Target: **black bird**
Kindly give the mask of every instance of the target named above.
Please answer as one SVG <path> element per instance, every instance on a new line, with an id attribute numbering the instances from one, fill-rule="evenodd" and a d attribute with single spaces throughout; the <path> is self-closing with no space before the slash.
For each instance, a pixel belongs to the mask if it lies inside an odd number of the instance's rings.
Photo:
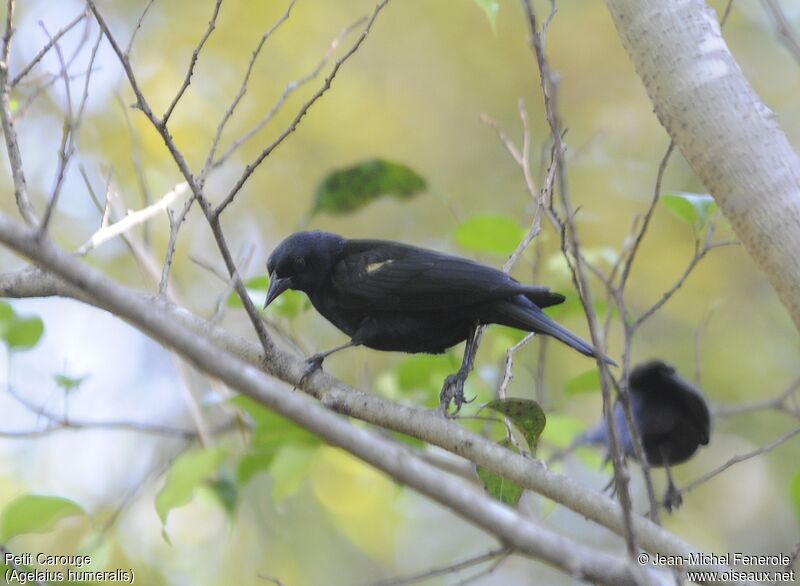
<path id="1" fill-rule="evenodd" d="M 477 326 L 494 323 L 552 336 L 587 356 L 597 356 L 591 346 L 548 317 L 541 309 L 562 303 L 566 297 L 541 286 L 523 285 L 502 271 L 465 259 L 395 242 L 376 240 L 348 240 L 332 233 L 313 231 L 293 234 L 284 240 L 272 253 L 266 265 L 271 278 L 265 308 L 288 288 L 305 292 L 318 312 L 351 338 L 349 343 L 310 357 L 305 377 L 320 367 L 324 359 L 333 352 L 352 346 L 362 345 L 379 350 L 438 354 L 466 339 L 465 359 L 458 372 L 446 379 L 441 396 L 444 411 L 454 398 L 457 411 L 464 401 L 463 384 L 472 366 L 466 358 L 471 355 Z"/>
<path id="2" fill-rule="evenodd" d="M 637 366 L 630 373 L 628 388 L 634 421 L 641 440 L 647 462 L 650 466 L 664 467 L 669 484 L 663 502 L 668 511 L 681 505 L 682 497 L 674 484 L 670 472 L 670 466 L 685 462 L 692 457 L 700 445 L 708 445 L 710 437 L 710 415 L 706 401 L 696 387 L 676 373 L 673 367 L 657 359 Z M 620 444 L 626 456 L 635 458 L 634 446 L 622 405 L 617 402 L 614 413 Z M 578 443 L 609 445 L 608 429 L 605 421 L 582 436 Z"/>

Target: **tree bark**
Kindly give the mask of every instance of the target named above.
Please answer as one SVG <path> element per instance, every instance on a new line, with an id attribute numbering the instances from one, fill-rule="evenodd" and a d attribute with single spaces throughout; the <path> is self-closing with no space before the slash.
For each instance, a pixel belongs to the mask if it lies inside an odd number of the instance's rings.
<path id="1" fill-rule="evenodd" d="M 724 40 L 714 11 L 701 0 L 605 0 L 622 41 L 644 84 L 659 119 L 687 161 L 712 195 L 739 238 L 776 291 L 798 328 L 800 324 L 800 160 L 777 122 L 775 114 L 766 106 L 750 86 Z"/>

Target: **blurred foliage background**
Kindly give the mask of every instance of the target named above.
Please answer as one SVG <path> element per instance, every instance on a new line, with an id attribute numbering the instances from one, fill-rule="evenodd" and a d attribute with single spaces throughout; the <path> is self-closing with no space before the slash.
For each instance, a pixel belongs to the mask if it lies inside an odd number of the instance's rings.
<path id="1" fill-rule="evenodd" d="M 180 367 L 172 355 L 110 315 L 63 299 L 13 301 L 3 316 L 41 316 L 45 333 L 25 330 L 22 343 L 6 331 L 5 378 L 8 388 L 31 404 L 27 408 L 7 392 L 0 395 L 0 511 L 24 494 L 64 496 L 84 512 L 57 507 L 45 533 L 5 527 L 3 540 L 14 552 L 90 553 L 94 569 L 133 568 L 140 584 L 262 584 L 278 578 L 283 585 L 364 584 L 451 563 L 494 547 L 494 542 L 450 513 L 251 404 L 237 403 L 203 378 Z M 492 117 L 518 142 L 521 130 L 516 101 L 523 99 L 531 120 L 533 170 L 543 176 L 541 147 L 548 137 L 537 73 L 518 4 L 502 0 L 494 26 L 474 0 L 391 2 L 360 51 L 342 68 L 328 93 L 249 181 L 222 219 L 232 249 L 254 248 L 245 276 L 263 278 L 266 256 L 279 241 L 302 226 L 356 236 L 394 239 L 465 255 L 499 267 L 531 221 L 533 209 L 518 169 L 480 113 Z M 548 33 L 550 61 L 561 76 L 560 103 L 568 134 L 569 177 L 584 247 L 605 267 L 624 241 L 634 215 L 645 211 L 667 141 L 602 3 L 563 0 Z M 701 367 L 703 389 L 713 405 L 759 401 L 783 391 L 798 374 L 799 338 L 790 319 L 744 249 L 728 247 L 711 252 L 675 297 L 638 333 L 633 362 L 659 356 L 690 378 Z M 685 505 L 664 524 L 698 547 L 715 552 L 787 552 L 798 539 L 798 455 L 797 441 L 738 465 L 685 496 Z M 162 196 L 182 179 L 158 136 L 131 103 L 135 100 L 107 43 L 98 52 L 77 159 L 100 194 L 108 177 L 130 210 Z M 224 0 L 216 30 L 203 50 L 188 92 L 170 120 L 171 132 L 194 169 L 201 168 L 218 121 L 235 95 L 254 46 L 288 6 L 285 1 Z M 311 73 L 340 31 L 374 8 L 370 1 L 298 0 L 289 20 L 271 37 L 253 73 L 249 89 L 221 142 L 223 150 L 267 114 L 290 82 Z M 592 362 L 555 343 L 546 352 L 544 386 L 534 388 L 540 340 L 518 353 L 510 394 L 539 400 L 549 415 L 540 450 L 559 448 L 600 418 L 600 394 L 591 381 Z M 800 68 L 781 45 L 760 3 L 736 3 L 725 31 L 732 52 L 795 145 L 800 145 Z M 155 1 L 138 34 L 131 61 L 146 94 L 160 113 L 166 108 L 184 76 L 193 49 L 206 28 L 213 2 Z M 329 359 L 325 368 L 353 385 L 405 402 L 434 406 L 442 380 L 460 361 L 460 347 L 443 357 L 409 356 L 356 349 Z M 40 211 L 52 184 L 66 95 L 60 82 L 35 95 L 35 88 L 60 68 L 52 51 L 14 95 L 23 154 L 34 203 Z M 222 302 L 224 326 L 242 336 L 254 337 L 241 309 L 227 302 L 226 285 L 198 262 L 223 269 L 205 220 L 195 208 L 180 233 L 173 272 L 174 291 L 191 310 L 208 318 Z M 627 290 L 635 314 L 649 307 L 680 276 L 693 253 L 693 227 L 659 205 Z M 319 187 L 332 172 L 377 159 L 406 165 L 426 186 L 412 197 L 385 197 L 345 214 L 311 213 Z M 92 428 L 36 434 L 49 422 L 36 408 L 81 422 L 122 421 L 192 429 L 182 386 L 192 389 L 212 427 L 242 408 L 257 425 L 253 433 L 237 427 L 208 452 L 186 451 L 187 441 L 152 433 Z M 715 420 L 711 445 L 674 472 L 679 485 L 792 429 L 798 422 L 782 413 L 762 411 Z M 82 9 L 80 2 L 20 2 L 11 72 L 28 62 L 47 40 L 39 21 L 53 34 Z M 222 198 L 248 162 L 285 128 L 323 79 L 299 87 L 273 121 L 209 179 L 205 189 L 212 200 Z M 98 228 L 100 218 L 74 163 L 53 226 L 58 243 L 74 250 Z M 558 250 L 558 235 L 548 226 L 513 271 L 524 282 L 535 278 L 574 299 L 576 295 Z M 298 299 L 267 312 L 309 354 L 342 342 L 342 335 Z M 525 494 L 520 506 L 543 523 L 582 541 L 620 551 L 619 539 L 535 495 Z M 467 390 L 483 403 L 493 396 L 505 350 L 521 337 L 496 327 L 486 336 Z M 155 287 L 120 241 L 92 251 L 87 260 L 129 286 L 153 292 Z M 512 557 L 474 584 L 570 583 L 570 579 L 530 560 Z M 585 450 L 559 469 L 599 490 L 608 479 L 599 454 Z M 99 3 L 117 37 L 127 40 L 145 3 L 125 0 Z M 703 188 L 677 153 L 665 174 L 664 190 L 703 193 Z M 169 232 L 166 216 L 131 235 L 147 241 L 157 263 L 162 262 Z M 589 336 L 578 304 L 570 303 L 552 314 L 583 337 Z M 15 214 L 8 166 L 2 166 L 3 210 Z M 84 30 L 79 26 L 63 39 L 65 55 L 76 47 Z M 646 509 L 642 482 L 633 474 L 637 511 Z M 4 272 L 24 265 L 4 250 L 0 255 Z M 800 28 L 800 6 L 785 2 L 788 17 Z M 452 585 L 469 572 L 424 581 Z M 722 217 L 714 218 L 720 237 L 733 236 Z M 614 334 L 609 354 L 619 356 L 621 339 Z M 89 58 L 86 46 L 74 69 Z M 337 55 L 356 38 L 349 35 Z"/>

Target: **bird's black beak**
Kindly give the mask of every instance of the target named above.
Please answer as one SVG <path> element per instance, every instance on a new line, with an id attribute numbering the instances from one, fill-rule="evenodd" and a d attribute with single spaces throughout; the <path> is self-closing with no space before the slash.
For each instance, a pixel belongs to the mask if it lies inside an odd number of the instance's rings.
<path id="1" fill-rule="evenodd" d="M 291 286 L 291 277 L 281 278 L 276 277 L 274 271 L 270 276 L 270 283 L 265 301 L 264 308 L 268 307 L 272 302 Z"/>

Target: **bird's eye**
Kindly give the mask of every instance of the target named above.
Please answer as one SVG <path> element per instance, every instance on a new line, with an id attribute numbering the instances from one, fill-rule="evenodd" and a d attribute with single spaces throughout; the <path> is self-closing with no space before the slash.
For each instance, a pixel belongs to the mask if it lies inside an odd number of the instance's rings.
<path id="1" fill-rule="evenodd" d="M 306 262 L 305 258 L 301 257 L 298 257 L 294 262 L 294 268 L 296 272 L 300 272 L 304 270 L 306 267 Z"/>

